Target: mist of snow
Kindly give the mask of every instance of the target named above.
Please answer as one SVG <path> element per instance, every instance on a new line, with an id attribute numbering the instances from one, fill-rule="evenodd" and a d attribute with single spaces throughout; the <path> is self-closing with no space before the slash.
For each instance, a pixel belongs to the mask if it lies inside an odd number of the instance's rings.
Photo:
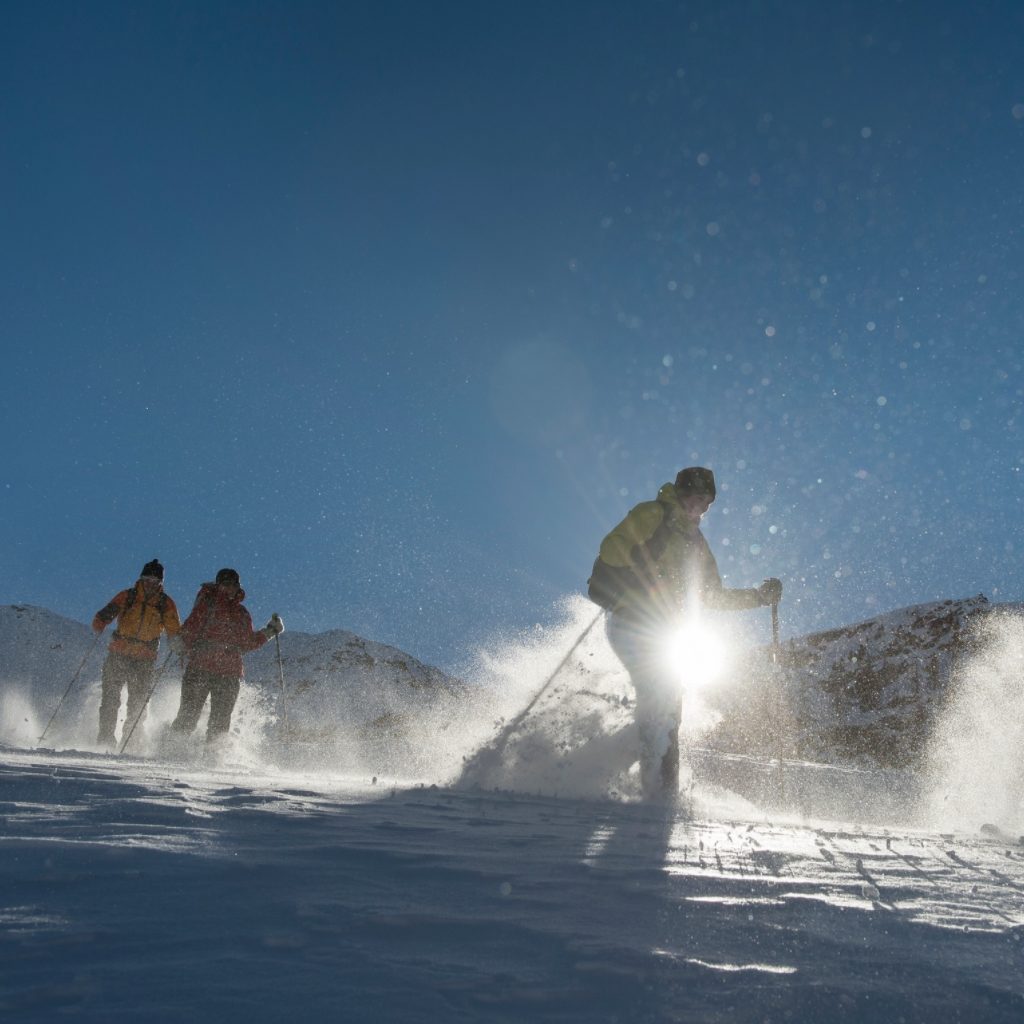
<path id="1" fill-rule="evenodd" d="M 974 829 L 986 823 L 1024 828 L 1022 809 L 1024 776 L 1024 613 L 1003 610 L 984 619 L 977 625 L 964 660 L 954 673 L 951 693 L 932 734 L 927 754 L 927 767 L 931 785 L 925 804 L 933 823 L 940 827 Z"/>

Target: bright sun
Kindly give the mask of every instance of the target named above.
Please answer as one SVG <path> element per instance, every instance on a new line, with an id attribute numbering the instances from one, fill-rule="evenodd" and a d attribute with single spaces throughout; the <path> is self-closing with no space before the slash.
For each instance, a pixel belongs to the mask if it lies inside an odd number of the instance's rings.
<path id="1" fill-rule="evenodd" d="M 726 648 L 719 636 L 704 623 L 690 623 L 672 631 L 666 640 L 664 647 L 664 662 L 678 673 L 684 688 L 699 688 L 707 685 L 721 674 L 726 664 Z"/>

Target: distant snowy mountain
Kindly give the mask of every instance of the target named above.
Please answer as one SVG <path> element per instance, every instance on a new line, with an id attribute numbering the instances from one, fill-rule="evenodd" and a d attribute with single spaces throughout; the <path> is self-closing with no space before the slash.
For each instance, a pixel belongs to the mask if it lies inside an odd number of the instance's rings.
<path id="1" fill-rule="evenodd" d="M 92 633 L 89 627 L 44 609 L 27 605 L 0 606 L 0 692 L 7 696 L 16 693 L 26 701 L 41 708 L 60 698 L 75 672 L 94 646 Z M 101 661 L 100 652 L 93 650 L 90 658 L 97 678 Z M 90 676 L 90 667 L 87 661 L 82 674 L 83 680 Z"/>

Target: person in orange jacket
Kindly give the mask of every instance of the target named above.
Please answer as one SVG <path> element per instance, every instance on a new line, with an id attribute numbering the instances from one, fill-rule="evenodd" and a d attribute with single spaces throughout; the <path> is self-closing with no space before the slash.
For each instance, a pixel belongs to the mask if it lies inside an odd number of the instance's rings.
<path id="1" fill-rule="evenodd" d="M 116 748 L 115 733 L 123 689 L 128 688 L 126 722 L 142 724 L 145 717 L 161 631 L 173 645 L 181 627 L 175 601 L 163 591 L 164 568 L 157 559 L 146 563 L 133 587 L 121 591 L 96 614 L 91 627 L 99 635 L 112 621 L 117 623 L 102 670 L 98 745 L 108 749 Z M 132 737 L 134 746 L 141 745 L 142 733 L 137 727 Z"/>
<path id="2" fill-rule="evenodd" d="M 206 736 L 207 745 L 213 745 L 228 732 L 243 675 L 242 655 L 260 647 L 273 637 L 284 631 L 284 624 L 276 612 L 261 630 L 253 630 L 250 614 L 242 603 L 245 597 L 237 571 L 226 567 L 217 573 L 215 580 L 201 585 L 194 605 L 181 630 L 187 664 L 182 680 L 180 708 L 170 728 L 173 733 L 188 735 L 195 729 L 206 701 L 210 698 L 210 711 Z"/>

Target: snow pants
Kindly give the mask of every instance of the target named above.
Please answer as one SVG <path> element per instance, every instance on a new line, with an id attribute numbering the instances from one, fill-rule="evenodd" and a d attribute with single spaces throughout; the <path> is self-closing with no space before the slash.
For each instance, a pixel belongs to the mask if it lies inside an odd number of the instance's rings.
<path id="1" fill-rule="evenodd" d="M 680 763 L 679 740 L 682 706 L 682 690 L 677 668 L 668 665 L 663 652 L 665 639 L 658 630 L 612 614 L 606 619 L 606 632 L 613 650 L 629 673 L 636 697 L 635 718 L 640 737 L 640 767 L 641 785 L 646 799 L 674 799 L 678 792 Z"/>
<path id="2" fill-rule="evenodd" d="M 132 747 L 140 745 L 143 734 L 141 727 L 146 715 L 146 707 L 152 683 L 155 662 L 146 659 L 134 658 L 118 652 L 109 652 L 104 662 L 101 677 L 101 698 L 99 712 L 98 745 L 111 748 L 116 747 L 115 732 L 123 690 L 127 688 L 126 730 L 130 730 L 138 718 L 138 724 L 132 736 Z"/>
<path id="3" fill-rule="evenodd" d="M 210 698 L 210 711 L 206 736 L 207 743 L 213 742 L 228 732 L 231 722 L 231 717 L 240 689 L 240 679 L 236 677 L 217 675 L 195 667 L 189 662 L 182 679 L 180 708 L 170 729 L 187 735 L 194 731 L 206 701 Z"/>

